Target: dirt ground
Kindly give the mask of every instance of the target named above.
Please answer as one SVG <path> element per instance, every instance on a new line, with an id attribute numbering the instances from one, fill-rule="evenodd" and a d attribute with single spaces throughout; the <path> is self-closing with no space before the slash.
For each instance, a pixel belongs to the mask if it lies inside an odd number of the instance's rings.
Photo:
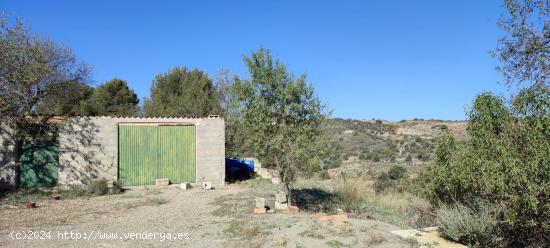
<path id="1" fill-rule="evenodd" d="M 196 188 L 184 191 L 176 187 L 153 187 L 127 190 L 124 194 L 86 198 L 37 201 L 38 208 L 32 209 L 16 208 L 4 206 L 0 207 L 0 246 L 5 247 L 171 247 L 175 246 L 194 247 L 415 247 L 416 243 L 390 233 L 400 228 L 384 223 L 367 219 L 351 219 L 348 223 L 322 222 L 311 217 L 311 213 L 271 213 L 259 215 L 252 214 L 255 196 L 267 197 L 269 206 L 276 188 L 263 184 L 240 183 L 217 188 L 209 191 Z M 23 238 L 30 231 L 39 231 L 30 236 L 37 239 Z M 104 240 L 108 235 L 112 240 Z M 165 233 L 170 233 L 170 240 Z"/>

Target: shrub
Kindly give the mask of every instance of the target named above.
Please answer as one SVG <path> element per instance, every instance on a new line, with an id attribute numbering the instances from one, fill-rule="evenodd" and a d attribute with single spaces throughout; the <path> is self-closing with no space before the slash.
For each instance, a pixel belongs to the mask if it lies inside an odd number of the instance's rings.
<path id="1" fill-rule="evenodd" d="M 87 185 L 87 190 L 89 194 L 96 195 L 104 195 L 108 193 L 109 191 L 109 189 L 108 184 L 106 179 L 99 179 L 101 180 L 93 181 Z"/>
<path id="2" fill-rule="evenodd" d="M 506 104 L 504 100 L 487 93 L 479 95 L 474 101 L 473 108 L 469 114 L 469 121 L 467 130 L 468 138 L 465 142 L 459 142 L 449 135 L 439 139 L 433 163 L 422 170 L 417 180 L 417 192 L 424 196 L 435 205 L 460 203 L 467 204 L 477 199 L 481 199 L 500 210 L 497 221 L 498 228 L 502 238 L 502 246 L 543 246 L 550 243 L 550 206 L 550 135 L 550 88 L 538 85 L 522 91 L 511 101 L 511 105 Z"/>
<path id="3" fill-rule="evenodd" d="M 384 192 L 390 188 L 395 188 L 396 184 L 397 185 L 396 181 L 391 179 L 388 174 L 389 173 L 383 172 L 377 177 L 375 181 L 374 186 L 376 193 L 379 193 Z"/>
<path id="4" fill-rule="evenodd" d="M 85 187 L 82 185 L 68 185 L 58 189 L 58 193 L 61 198 L 73 198 L 85 196 L 87 195 L 87 191 Z"/>
<path id="5" fill-rule="evenodd" d="M 433 129 L 438 129 L 444 131 L 448 130 L 448 126 L 444 124 L 440 124 L 430 127 Z"/>
<path id="6" fill-rule="evenodd" d="M 405 160 L 408 164 L 409 163 L 412 162 L 412 158 L 411 154 L 408 154 Z"/>
<path id="7" fill-rule="evenodd" d="M 495 229 L 496 222 L 494 217 L 490 212 L 489 206 L 486 204 L 477 204 L 478 206 L 471 208 L 461 204 L 457 204 L 453 206 L 443 205 L 436 211 L 437 223 L 440 228 L 442 235 L 452 240 L 472 246 L 478 246 L 482 247 L 493 246 L 497 243 L 498 239 Z"/>
<path id="8" fill-rule="evenodd" d="M 403 178 L 407 171 L 403 166 L 397 165 L 393 165 L 388 172 L 388 177 L 393 180 L 399 180 L 402 178 Z"/>
<path id="9" fill-rule="evenodd" d="M 109 194 L 120 194 L 124 191 L 122 187 L 118 181 L 116 181 L 113 183 L 113 187 L 109 189 Z"/>
<path id="10" fill-rule="evenodd" d="M 376 155 L 375 153 L 372 159 L 374 162 L 379 162 L 381 159 L 379 154 L 377 153 Z"/>

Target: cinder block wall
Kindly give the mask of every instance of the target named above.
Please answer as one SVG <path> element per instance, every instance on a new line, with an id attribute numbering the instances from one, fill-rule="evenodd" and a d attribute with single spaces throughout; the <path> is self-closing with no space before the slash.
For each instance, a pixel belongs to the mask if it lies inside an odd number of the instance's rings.
<path id="1" fill-rule="evenodd" d="M 196 127 L 197 137 L 197 182 L 201 183 L 204 181 L 210 181 L 216 185 L 220 185 L 224 183 L 225 179 L 225 124 L 223 119 L 217 118 L 212 118 L 210 119 L 205 119 Z"/>
<path id="2" fill-rule="evenodd" d="M 223 119 L 219 118 L 129 118 L 107 117 L 73 117 L 66 121 L 60 130 L 60 152 L 59 156 L 60 164 L 58 184 L 79 184 L 103 178 L 113 181 L 117 180 L 118 166 L 118 123 L 175 123 L 195 125 L 197 138 L 197 163 L 196 167 L 197 173 L 197 183 L 204 181 L 210 181 L 217 186 L 225 182 L 225 124 Z"/>
<path id="3" fill-rule="evenodd" d="M 118 134 L 117 125 L 113 118 L 107 117 L 71 117 L 59 128 L 59 165 L 58 184 L 80 184 L 103 178 L 112 181 L 117 180 L 117 132 Z"/>
<path id="4" fill-rule="evenodd" d="M 14 155 L 15 149 L 15 145 L 13 140 L 10 136 L 12 135 L 12 130 L 8 127 L 2 125 L 2 130 L 7 131 L 5 132 L 0 131 L 0 190 L 14 190 L 17 185 L 17 169 Z"/>

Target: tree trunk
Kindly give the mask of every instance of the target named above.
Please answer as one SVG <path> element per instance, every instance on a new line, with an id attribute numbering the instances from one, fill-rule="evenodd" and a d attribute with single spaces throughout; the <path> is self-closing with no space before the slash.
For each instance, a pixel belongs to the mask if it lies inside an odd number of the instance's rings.
<path id="1" fill-rule="evenodd" d="M 292 205 L 292 198 L 291 196 L 292 194 L 289 184 L 285 182 L 284 185 L 284 190 L 287 197 L 287 202 L 289 206 Z"/>

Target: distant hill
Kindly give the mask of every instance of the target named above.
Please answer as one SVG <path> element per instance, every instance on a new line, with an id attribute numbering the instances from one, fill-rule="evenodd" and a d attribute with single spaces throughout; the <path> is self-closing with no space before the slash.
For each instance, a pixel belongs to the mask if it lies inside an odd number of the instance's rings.
<path id="1" fill-rule="evenodd" d="M 409 170 L 416 171 L 423 165 L 432 160 L 435 151 L 436 139 L 447 131 L 459 139 L 466 139 L 466 122 L 460 121 L 418 120 L 392 122 L 377 120 L 370 120 L 366 121 L 346 119 L 329 119 L 324 126 L 324 132 L 334 139 L 331 149 L 330 157 L 325 164 L 327 169 L 343 167 L 347 170 L 356 169 L 362 170 L 367 169 L 372 173 L 376 173 L 386 170 L 392 165 L 403 165 Z"/>

